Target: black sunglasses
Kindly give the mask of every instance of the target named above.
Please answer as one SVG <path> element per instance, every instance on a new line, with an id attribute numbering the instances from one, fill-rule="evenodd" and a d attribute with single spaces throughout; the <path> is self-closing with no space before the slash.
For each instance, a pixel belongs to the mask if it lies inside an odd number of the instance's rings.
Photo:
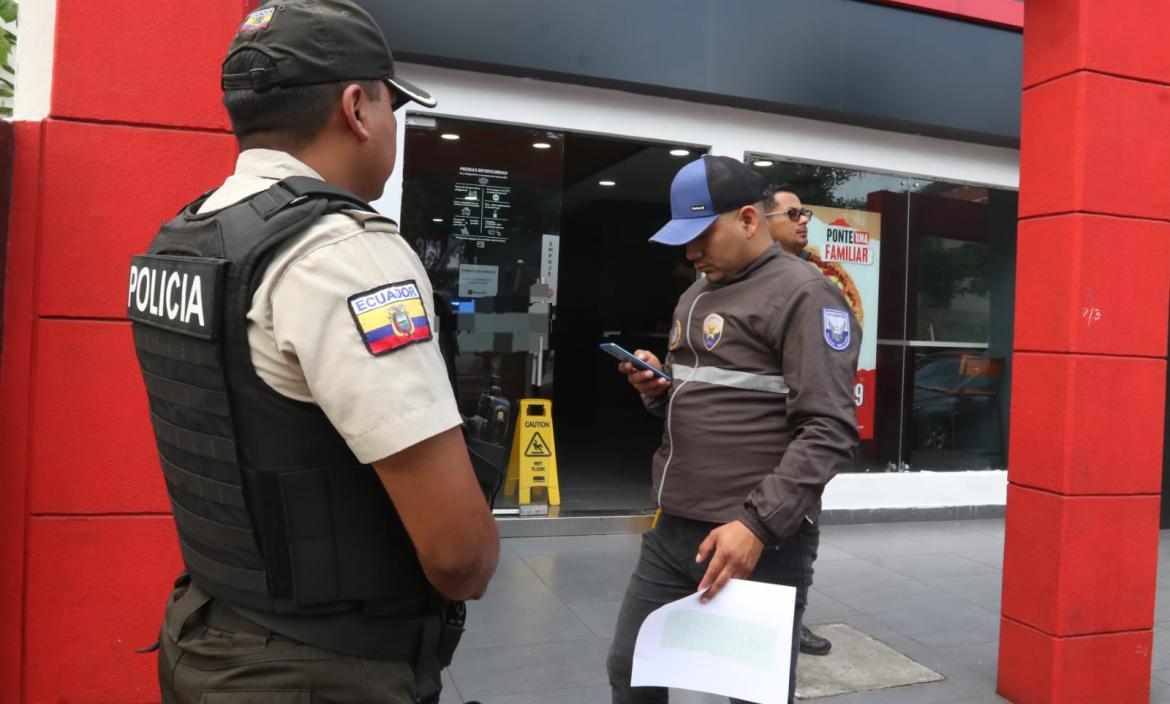
<path id="1" fill-rule="evenodd" d="M 813 214 L 813 210 L 806 208 L 798 208 L 792 207 L 785 210 L 779 210 L 771 212 L 765 214 L 765 217 L 770 217 L 776 215 L 784 215 L 793 222 L 799 222 L 802 217 L 811 221 Z"/>

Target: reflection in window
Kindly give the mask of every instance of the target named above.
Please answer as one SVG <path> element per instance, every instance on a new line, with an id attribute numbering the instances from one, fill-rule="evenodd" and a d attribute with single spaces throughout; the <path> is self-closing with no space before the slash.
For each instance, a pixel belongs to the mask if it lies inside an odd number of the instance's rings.
<path id="1" fill-rule="evenodd" d="M 915 361 L 910 420 L 912 443 L 910 451 L 912 465 L 930 469 L 967 470 L 1004 468 L 1003 441 L 1003 411 L 999 398 L 1004 366 L 1004 359 L 990 357 L 981 350 L 918 351 Z"/>
<path id="2" fill-rule="evenodd" d="M 944 237 L 923 236 L 919 244 L 919 281 L 917 305 L 918 309 L 916 339 L 932 341 L 967 341 L 982 342 L 987 340 L 990 314 L 990 296 L 988 280 L 988 255 L 986 243 L 971 242 Z"/>
<path id="3" fill-rule="evenodd" d="M 876 303 L 865 303 L 867 320 L 876 307 L 876 378 L 874 385 L 872 439 L 863 439 L 853 471 L 986 469 L 1006 466 L 1013 313 L 1017 195 L 1012 191 L 788 161 L 773 155 L 749 153 L 744 158 L 773 184 L 789 186 L 807 207 L 834 208 L 878 218 L 881 244 Z"/>

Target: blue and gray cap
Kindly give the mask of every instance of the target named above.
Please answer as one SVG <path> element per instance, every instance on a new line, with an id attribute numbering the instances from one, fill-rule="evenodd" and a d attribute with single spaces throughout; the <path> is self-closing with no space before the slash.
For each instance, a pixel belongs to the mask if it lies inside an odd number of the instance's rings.
<path id="1" fill-rule="evenodd" d="M 722 214 L 760 201 L 764 198 L 765 183 L 764 178 L 736 159 L 724 156 L 704 156 L 682 167 L 673 180 L 671 187 L 671 203 L 672 219 L 653 236 L 650 241 L 671 245 L 683 245 L 699 236 Z"/>

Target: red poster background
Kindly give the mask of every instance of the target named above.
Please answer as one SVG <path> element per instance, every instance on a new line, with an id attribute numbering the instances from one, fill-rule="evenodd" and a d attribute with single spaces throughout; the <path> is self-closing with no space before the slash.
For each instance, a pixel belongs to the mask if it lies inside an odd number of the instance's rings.
<path id="1" fill-rule="evenodd" d="M 1009 28 L 1022 29 L 1024 17 L 1024 0 L 869 0 L 874 3 L 924 10 L 930 12 Z"/>

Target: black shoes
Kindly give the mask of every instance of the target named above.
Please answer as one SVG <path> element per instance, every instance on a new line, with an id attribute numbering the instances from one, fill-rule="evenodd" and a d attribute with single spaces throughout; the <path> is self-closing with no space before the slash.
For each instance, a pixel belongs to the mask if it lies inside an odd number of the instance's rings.
<path id="1" fill-rule="evenodd" d="M 806 626 L 802 626 L 800 638 L 800 653 L 818 656 L 827 655 L 831 649 L 832 645 L 828 639 L 822 638 L 816 635 Z"/>

